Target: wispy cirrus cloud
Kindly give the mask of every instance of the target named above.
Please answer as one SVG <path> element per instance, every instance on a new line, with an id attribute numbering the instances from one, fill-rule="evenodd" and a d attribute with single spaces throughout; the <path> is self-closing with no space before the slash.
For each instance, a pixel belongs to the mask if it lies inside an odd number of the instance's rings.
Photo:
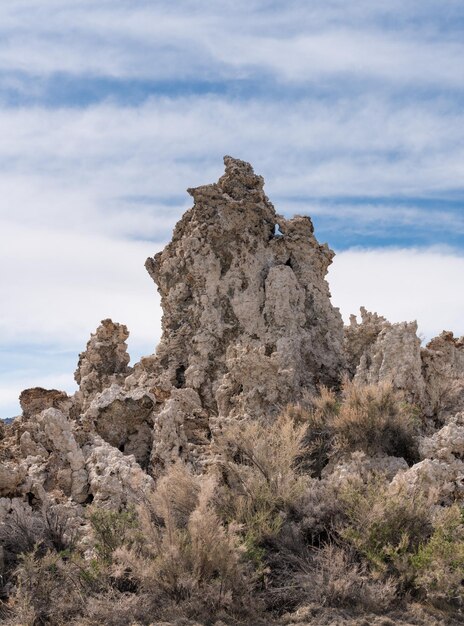
<path id="1" fill-rule="evenodd" d="M 273 2 L 225 3 L 215 6 L 208 2 L 149 3 L 117 2 L 75 2 L 67 5 L 48 0 L 5 4 L 0 10 L 0 29 L 5 41 L 0 53 L 0 68 L 8 72 L 17 71 L 36 76 L 56 73 L 164 80 L 235 80 L 267 74 L 280 81 L 303 82 L 338 80 L 344 76 L 361 80 L 389 81 L 394 84 L 450 87 L 461 90 L 463 76 L 462 11 L 457 3 L 450 1 L 442 12 L 428 2 L 394 3 L 381 6 L 366 2 L 348 4 L 341 2 L 293 2 L 282 5 Z"/>

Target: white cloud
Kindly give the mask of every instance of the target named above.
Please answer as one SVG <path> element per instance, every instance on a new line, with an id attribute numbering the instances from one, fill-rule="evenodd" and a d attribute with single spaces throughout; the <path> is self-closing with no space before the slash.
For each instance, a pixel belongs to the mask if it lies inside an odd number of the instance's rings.
<path id="1" fill-rule="evenodd" d="M 325 232 L 337 234 L 337 243 L 343 245 L 339 236 L 341 230 L 345 236 L 355 234 L 366 237 L 380 237 L 384 240 L 389 237 L 394 240 L 396 235 L 404 238 L 425 237 L 432 241 L 434 237 L 441 241 L 448 239 L 451 235 L 459 237 L 464 235 L 464 215 L 457 204 L 455 211 L 444 208 L 422 208 L 413 206 L 413 200 L 410 206 L 394 202 L 396 198 L 392 198 L 390 202 L 378 204 L 371 202 L 356 203 L 356 199 L 342 201 L 334 203 L 330 201 L 321 204 L 316 201 L 306 202 L 288 200 L 283 202 L 289 214 L 308 214 L 314 218 L 318 217 L 323 223 Z"/>
<path id="2" fill-rule="evenodd" d="M 0 299 L 2 306 L 0 313 L 0 341 L 2 345 L 22 345 L 47 344 L 63 349 L 83 349 L 90 334 L 102 319 L 108 317 L 128 325 L 131 335 L 131 344 L 139 356 L 142 349 L 150 353 L 159 337 L 160 319 L 155 286 L 143 267 L 146 257 L 156 252 L 155 246 L 146 241 L 131 242 L 116 238 L 112 239 L 90 233 L 84 234 L 65 231 L 20 227 L 5 222 L 1 223 L 2 243 L 0 250 Z"/>
<path id="3" fill-rule="evenodd" d="M 333 304 L 340 308 L 346 323 L 351 313 L 358 314 L 360 306 L 383 315 L 393 322 L 418 320 L 419 331 L 427 340 L 437 335 L 443 330 L 451 330 L 458 336 L 464 335 L 464 292 L 461 287 L 464 274 L 464 256 L 451 251 L 410 249 L 392 249 L 358 250 L 354 249 L 338 253 L 329 272 L 329 282 L 331 287 Z"/>
<path id="4" fill-rule="evenodd" d="M 184 188 L 216 180 L 222 169 L 221 158 L 226 152 L 252 161 L 259 172 L 265 175 L 270 196 L 405 195 L 444 192 L 460 188 L 464 172 L 464 115 L 457 110 L 449 111 L 441 104 L 426 103 L 401 107 L 381 98 L 338 100 L 328 104 L 314 99 L 299 100 L 290 108 L 286 102 L 253 100 L 238 102 L 223 97 L 193 96 L 189 98 L 156 98 L 138 107 L 122 107 L 112 104 L 102 104 L 78 110 L 33 108 L 16 110 L 0 109 L 0 163 L 0 213 L 7 216 L 12 210 L 16 220 L 56 224 L 58 220 L 73 228 L 93 228 L 116 229 L 113 219 L 120 208 L 120 197 L 137 195 L 153 197 L 153 210 L 142 217 L 155 228 L 161 212 L 164 219 L 173 209 L 165 200 L 174 196 L 182 209 L 189 203 Z M 131 210 L 137 212 L 143 209 L 131 202 Z"/>

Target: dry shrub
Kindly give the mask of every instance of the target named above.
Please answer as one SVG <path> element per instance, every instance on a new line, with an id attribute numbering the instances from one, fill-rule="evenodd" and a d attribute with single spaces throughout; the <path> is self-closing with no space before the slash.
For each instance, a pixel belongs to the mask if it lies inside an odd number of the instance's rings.
<path id="1" fill-rule="evenodd" d="M 7 567 L 16 564 L 19 554 L 26 553 L 32 551 L 36 545 L 43 542 L 45 533 L 44 522 L 43 516 L 29 508 L 25 509 L 14 510 L 6 516 L 2 524 L 0 524 L 0 543 L 3 547 L 5 560 Z"/>
<path id="2" fill-rule="evenodd" d="M 213 500 L 216 484 L 212 477 L 191 475 L 185 467 L 179 464 L 168 471 L 167 475 L 160 480 L 154 493 L 139 509 L 139 523 L 138 536 L 131 547 L 124 546 L 113 553 L 113 572 L 116 577 L 129 575 L 136 580 L 142 592 L 158 597 L 165 610 L 171 611 L 175 605 L 182 615 L 196 618 L 220 614 L 224 611 L 242 613 L 247 604 L 247 590 L 246 569 L 242 562 L 243 551 L 236 526 L 223 524 L 214 509 Z"/>
<path id="3" fill-rule="evenodd" d="M 234 466 L 238 480 L 243 484 L 241 469 L 251 467 L 267 485 L 275 498 L 284 502 L 292 499 L 293 495 L 301 491 L 301 477 L 297 474 L 296 460 L 301 456 L 304 446 L 303 442 L 307 426 L 304 422 L 299 424 L 289 414 L 285 412 L 271 424 L 260 421 L 246 421 L 229 425 L 228 429 L 223 432 L 222 445 L 229 448 L 229 455 L 233 452 Z"/>
<path id="4" fill-rule="evenodd" d="M 439 422 L 443 423 L 445 413 L 456 412 L 464 393 L 463 385 L 461 380 L 453 378 L 450 372 L 448 377 L 442 377 L 438 371 L 436 376 L 432 378 L 433 383 L 428 385 L 427 389 L 433 414 L 437 417 Z"/>
<path id="5" fill-rule="evenodd" d="M 99 594 L 88 598 L 85 609 L 84 614 L 75 618 L 70 624 L 70 626 L 144 626 L 154 625 L 160 623 L 152 621 L 159 611 L 156 601 L 153 597 L 147 594 L 121 593 L 114 589 L 110 589 L 105 593 Z"/>
<path id="6" fill-rule="evenodd" d="M 313 456 L 318 460 L 317 468 L 332 457 L 357 450 L 363 451 L 367 454 L 373 456 L 381 454 L 402 457 L 411 465 L 419 459 L 416 441 L 417 421 L 415 407 L 405 402 L 402 394 L 389 383 L 382 383 L 375 385 L 363 385 L 345 379 L 340 399 L 333 391 L 321 387 L 319 396 L 313 400 L 313 413 L 309 425 L 307 437 L 314 442 Z"/>
<path id="7" fill-rule="evenodd" d="M 135 510 L 129 507 L 122 511 L 118 511 L 102 509 L 95 509 L 91 510 L 89 516 L 94 536 L 94 544 L 95 550 L 99 558 L 106 564 L 111 563 L 113 551 L 130 541 L 131 537 L 131 531 L 137 527 L 137 519 Z"/>
<path id="8" fill-rule="evenodd" d="M 81 568 L 74 562 L 64 558 L 58 553 L 48 552 L 43 556 L 34 551 L 21 556 L 20 563 L 16 570 L 16 591 L 13 602 L 15 617 L 14 623 L 24 626 L 39 626 L 43 624 L 62 625 L 84 609 L 86 601 L 86 587 Z"/>
<path id="9" fill-rule="evenodd" d="M 305 405 L 288 405 L 285 410 L 285 415 L 296 423 L 305 425 L 306 429 L 302 445 L 301 455 L 298 460 L 299 467 L 314 477 L 320 477 L 331 456 L 333 447 L 333 430 L 331 426 L 331 421 L 338 411 L 339 402 L 334 392 L 322 386 L 319 395 L 315 397 L 308 398 Z"/>
<path id="10" fill-rule="evenodd" d="M 229 425 L 224 431 L 219 442 L 222 459 L 221 464 L 223 483 L 217 499 L 217 508 L 224 519 L 234 521 L 241 526 L 248 557 L 258 567 L 263 565 L 264 552 L 262 544 L 271 538 L 277 536 L 289 511 L 295 508 L 307 489 L 311 479 L 299 472 L 303 455 L 306 424 L 296 422 L 289 412 L 284 412 L 274 423 L 268 424 L 256 421 L 246 421 Z"/>
<path id="11" fill-rule="evenodd" d="M 312 478 L 307 473 L 307 430 L 312 414 L 302 406 L 290 407 L 272 424 L 248 421 L 227 426 L 221 441 L 223 483 L 216 499 L 218 510 L 223 518 L 239 523 L 246 548 L 246 556 L 255 569 L 256 590 L 268 610 L 280 612 L 293 609 L 301 602 L 308 601 L 306 586 L 302 584 L 301 572 L 307 573 L 315 568 L 314 547 L 329 539 L 333 519 L 339 514 L 339 506 L 330 483 Z"/>
<path id="12" fill-rule="evenodd" d="M 410 464 L 418 460 L 415 438 L 415 417 L 412 405 L 406 403 L 401 393 L 394 389 L 390 383 L 363 386 L 353 382 L 345 382 L 343 389 L 343 399 L 338 412 L 332 421 L 338 445 L 344 449 L 359 449 L 370 455 L 383 454 L 405 458 Z"/>
<path id="13" fill-rule="evenodd" d="M 294 549 L 288 552 L 283 544 L 275 559 L 279 559 L 278 575 L 274 575 L 266 591 L 266 599 L 269 608 L 280 613 L 294 610 L 299 606 L 312 603 L 329 607 L 350 607 L 383 612 L 390 606 L 396 596 L 396 585 L 394 579 L 373 574 L 367 564 L 359 560 L 355 551 L 345 546 L 329 541 L 320 548 L 312 548 L 301 544 L 299 552 Z"/>
<path id="14" fill-rule="evenodd" d="M 308 599 L 324 606 L 337 607 L 359 607 L 367 610 L 384 611 L 392 604 L 396 593 L 396 586 L 392 578 L 383 580 L 373 575 L 365 565 L 356 561 L 354 555 L 349 551 L 330 542 L 321 549 L 317 551 L 313 560 L 304 567 L 296 579 L 301 588 L 303 599 Z"/>
<path id="15" fill-rule="evenodd" d="M 7 583 L 13 574 L 14 570 L 18 564 L 20 555 L 30 553 L 34 551 L 38 554 L 44 554 L 48 551 L 61 552 L 74 550 L 77 539 L 77 533 L 68 514 L 59 507 L 45 503 L 41 509 L 36 511 L 30 508 L 17 509 L 8 514 L 0 525 L 0 544 L 3 554 L 3 584 Z"/>

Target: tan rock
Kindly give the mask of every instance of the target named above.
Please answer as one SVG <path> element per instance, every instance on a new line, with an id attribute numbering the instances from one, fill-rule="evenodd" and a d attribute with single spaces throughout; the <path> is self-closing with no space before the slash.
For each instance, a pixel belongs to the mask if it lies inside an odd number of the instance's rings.
<path id="1" fill-rule="evenodd" d="M 130 359 L 127 349 L 126 341 L 129 335 L 127 326 L 113 322 L 109 319 L 105 319 L 91 337 L 84 352 L 80 354 L 77 369 L 75 373 L 75 379 L 80 388 L 80 398 L 84 409 L 88 407 L 94 395 L 114 383 L 120 383 L 127 377 L 131 370 L 128 366 Z"/>
<path id="2" fill-rule="evenodd" d="M 385 328 L 389 328 L 391 325 L 385 318 L 375 313 L 367 311 L 364 306 L 360 308 L 361 322 L 359 324 L 355 315 L 350 315 L 350 324 L 345 327 L 344 340 L 345 353 L 346 357 L 347 371 L 350 377 L 354 376 L 363 356 L 371 349 L 381 331 Z"/>
<path id="3" fill-rule="evenodd" d="M 363 354 L 357 367 L 354 379 L 361 384 L 373 384 L 383 382 L 390 382 L 396 388 L 404 391 L 408 400 L 423 405 L 425 401 L 426 385 L 422 373 L 422 368 L 420 340 L 417 335 L 417 322 L 408 323 L 390 324 L 383 322 L 383 327 L 372 344 L 368 346 Z"/>
<path id="4" fill-rule="evenodd" d="M 119 510 L 126 505 L 140 503 L 146 494 L 153 490 L 154 486 L 153 479 L 145 472 L 141 468 L 133 456 L 125 456 L 119 450 L 112 446 L 97 435 L 94 435 L 89 442 L 83 448 L 86 470 L 88 475 L 90 499 L 95 506 Z"/>
<path id="5" fill-rule="evenodd" d="M 20 395 L 19 401 L 25 418 L 29 418 L 34 415 L 39 413 L 48 408 L 54 408 L 68 410 L 72 403 L 71 398 L 64 392 L 53 389 L 52 390 L 48 390 L 38 387 L 24 390 Z"/>
<path id="6" fill-rule="evenodd" d="M 97 433 L 107 442 L 127 455 L 133 454 L 140 465 L 146 469 L 150 458 L 153 441 L 153 410 L 156 403 L 155 397 L 150 393 L 142 388 L 128 392 L 116 384 L 113 384 L 94 397 L 83 418 L 83 423 L 85 427 Z"/>
<path id="7" fill-rule="evenodd" d="M 464 336 L 460 339 L 455 338 L 453 333 L 444 331 L 441 335 L 433 339 L 422 352 L 423 371 L 426 384 L 429 409 L 430 413 L 434 414 L 444 419 L 455 414 L 460 411 L 464 411 Z"/>
<path id="8" fill-rule="evenodd" d="M 225 156 L 225 173 L 217 183 L 188 190 L 194 199 L 194 207 L 186 212 L 175 228 L 172 242 L 146 263 L 147 270 L 158 286 L 163 310 L 163 334 L 154 359 L 144 359 L 125 383 L 131 387 L 144 386 L 157 389 L 158 398 L 171 398 L 174 390 L 193 390 L 200 401 L 201 409 L 195 409 L 194 414 L 207 414 L 212 431 L 217 420 L 250 416 L 274 415 L 290 401 L 298 401 L 305 391 L 315 391 L 318 384 L 338 385 L 343 367 L 343 328 L 339 311 L 331 305 L 329 289 L 325 277 L 334 253 L 325 245 L 321 247 L 315 238 L 309 217 L 296 217 L 288 221 L 277 214 L 263 191 L 263 179 L 255 174 L 250 164 Z M 160 405 L 158 431 L 178 432 L 178 441 L 168 444 L 185 452 L 185 428 L 179 425 L 187 417 L 183 408 L 177 418 L 173 413 L 180 402 L 177 397 Z M 155 443 L 154 458 L 165 458 L 161 443 Z M 172 420 L 172 428 L 167 428 L 167 420 Z"/>

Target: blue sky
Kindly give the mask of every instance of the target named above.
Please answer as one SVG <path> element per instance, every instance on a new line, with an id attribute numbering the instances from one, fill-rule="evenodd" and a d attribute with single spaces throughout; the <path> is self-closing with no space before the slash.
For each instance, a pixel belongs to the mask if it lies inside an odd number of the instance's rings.
<path id="1" fill-rule="evenodd" d="M 267 193 L 281 214 L 311 214 L 320 241 L 327 241 L 338 253 L 329 275 L 334 301 L 346 318 L 363 304 L 395 320 L 417 319 L 424 340 L 446 328 L 464 335 L 464 6 L 462 1 L 396 0 L 235 1 L 39 0 L 15 0 L 0 7 L 0 418 L 18 413 L 17 396 L 23 387 L 38 385 L 74 390 L 72 375 L 78 354 L 101 319 L 108 317 L 127 324 L 131 330 L 130 351 L 134 358 L 152 351 L 160 335 L 160 311 L 156 291 L 143 267 L 144 259 L 167 243 L 173 226 L 190 204 L 185 188 L 215 181 L 221 174 L 224 153 L 251 161 L 257 172 L 265 176 Z"/>

